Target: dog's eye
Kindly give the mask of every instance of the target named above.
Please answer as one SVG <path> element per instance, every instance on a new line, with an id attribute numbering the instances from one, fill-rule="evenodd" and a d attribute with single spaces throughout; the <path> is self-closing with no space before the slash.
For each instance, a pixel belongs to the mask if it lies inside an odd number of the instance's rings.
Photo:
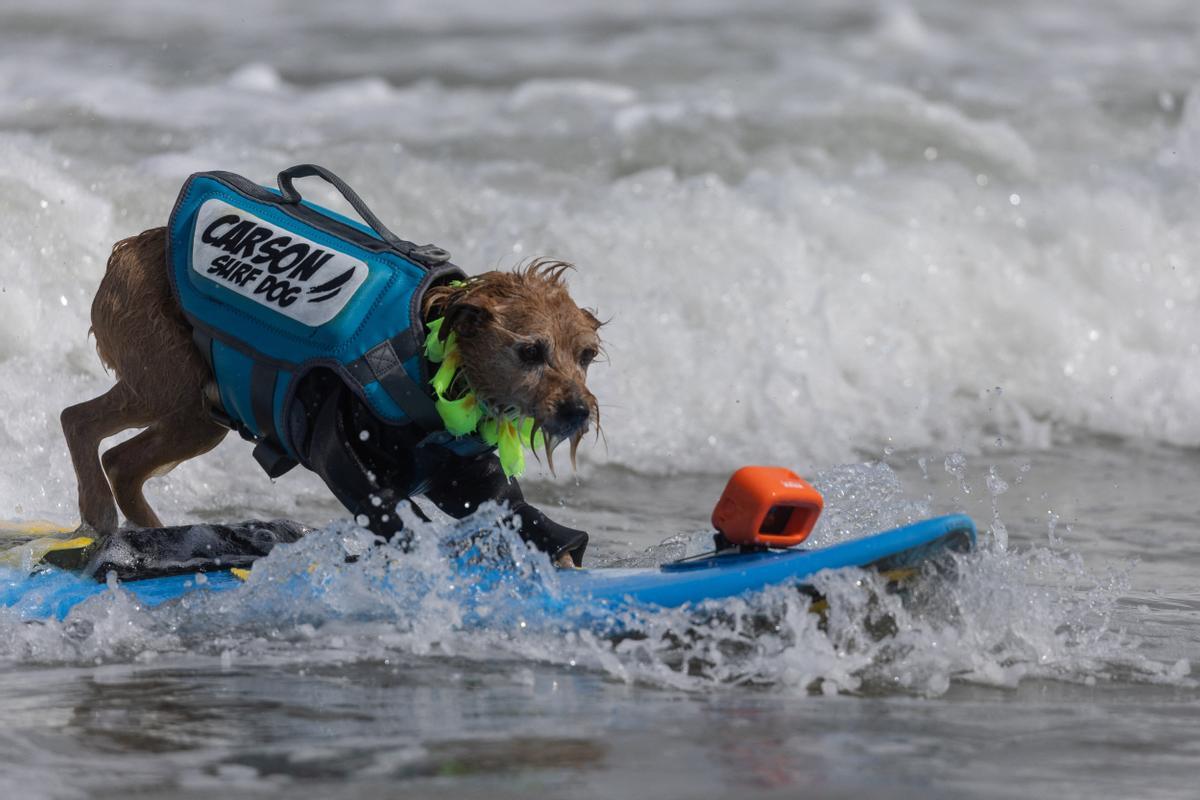
<path id="1" fill-rule="evenodd" d="M 585 368 L 591 364 L 598 355 L 598 351 L 595 348 L 589 347 L 580 352 L 579 359 L 579 363 Z"/>
<path id="2" fill-rule="evenodd" d="M 544 363 L 546 354 L 544 344 L 540 342 L 521 343 L 517 348 L 517 353 L 518 357 L 522 363 L 528 366 L 532 366 L 539 365 Z"/>

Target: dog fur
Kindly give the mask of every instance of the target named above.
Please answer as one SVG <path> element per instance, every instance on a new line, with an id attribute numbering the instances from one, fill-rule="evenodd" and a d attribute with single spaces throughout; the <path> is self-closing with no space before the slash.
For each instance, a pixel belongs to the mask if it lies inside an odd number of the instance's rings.
<path id="1" fill-rule="evenodd" d="M 229 431 L 212 420 L 209 410 L 219 402 L 210 368 L 192 341 L 191 329 L 172 294 L 165 261 L 166 229 L 156 228 L 116 243 L 92 305 L 92 328 L 101 362 L 115 373 L 118 382 L 104 395 L 64 409 L 60 418 L 77 477 L 82 528 L 104 535 L 117 529 L 117 508 L 136 527 L 163 526 L 143 495 L 144 482 L 216 447 Z M 444 316 L 442 334 L 456 333 L 468 382 L 488 409 L 529 415 L 544 434 L 548 460 L 556 444 L 570 439 L 572 464 L 578 442 L 589 427 L 600 425 L 597 401 L 586 385 L 587 366 L 601 351 L 598 319 L 572 301 L 562 275 L 571 265 L 559 261 L 539 260 L 512 272 L 489 272 L 469 279 L 462 286 L 436 286 L 425 295 L 425 320 Z M 131 428 L 145 428 L 141 433 L 99 455 L 101 440 Z"/>

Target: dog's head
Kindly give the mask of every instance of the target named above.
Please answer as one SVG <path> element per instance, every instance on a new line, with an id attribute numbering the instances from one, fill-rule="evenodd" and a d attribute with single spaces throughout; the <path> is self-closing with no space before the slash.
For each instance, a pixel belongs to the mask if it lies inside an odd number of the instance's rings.
<path id="1" fill-rule="evenodd" d="M 591 426 L 599 427 L 599 409 L 596 399 L 586 384 L 588 367 L 603 350 L 598 333 L 601 323 L 592 312 L 578 307 L 569 295 L 563 275 L 572 266 L 565 262 L 540 259 L 511 272 L 489 272 L 470 278 L 465 284 L 436 286 L 425 295 L 424 314 L 426 321 L 442 316 L 441 338 L 455 333 L 466 378 L 485 408 L 494 413 L 516 413 L 534 420 L 535 430 L 543 431 L 550 468 L 554 446 L 569 439 L 573 465 L 578 442 Z"/>

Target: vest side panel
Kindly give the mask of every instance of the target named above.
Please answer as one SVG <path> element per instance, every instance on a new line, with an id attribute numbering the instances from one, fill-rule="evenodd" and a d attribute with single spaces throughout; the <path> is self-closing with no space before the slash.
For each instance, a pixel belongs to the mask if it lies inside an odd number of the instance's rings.
<path id="1" fill-rule="evenodd" d="M 254 417 L 250 392 L 253 361 L 249 358 L 219 341 L 214 340 L 212 347 L 214 377 L 218 386 L 223 408 L 230 417 L 240 422 L 256 434 L 261 434 L 262 427 Z"/>

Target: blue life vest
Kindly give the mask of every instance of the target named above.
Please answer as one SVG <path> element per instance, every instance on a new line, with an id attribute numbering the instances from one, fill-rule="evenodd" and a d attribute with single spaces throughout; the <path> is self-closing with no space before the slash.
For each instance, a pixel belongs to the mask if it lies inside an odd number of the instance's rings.
<path id="1" fill-rule="evenodd" d="M 288 411 L 300 380 L 315 367 L 333 370 L 368 406 L 375 415 L 389 424 L 416 424 L 431 432 L 445 431 L 430 394 L 423 350 L 425 331 L 421 313 L 424 291 L 438 283 L 466 277 L 442 248 L 403 241 L 384 226 L 350 188 L 334 174 L 317 165 L 298 165 L 279 173 L 279 192 L 227 171 L 192 174 L 182 189 L 169 222 L 167 255 L 172 288 L 217 381 L 224 414 L 220 421 L 258 443 L 254 456 L 273 478 L 301 461 Z M 317 175 L 334 185 L 368 224 L 364 225 L 302 199 L 291 183 L 294 178 Z"/>

